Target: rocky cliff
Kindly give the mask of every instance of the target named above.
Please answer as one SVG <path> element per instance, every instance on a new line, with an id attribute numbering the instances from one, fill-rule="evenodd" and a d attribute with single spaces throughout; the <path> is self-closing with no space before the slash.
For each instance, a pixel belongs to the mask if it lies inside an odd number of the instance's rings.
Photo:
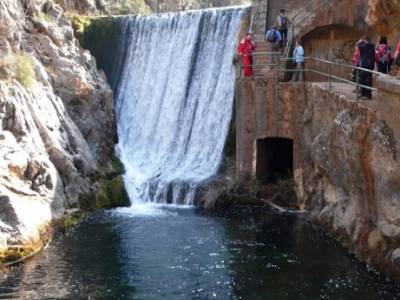
<path id="1" fill-rule="evenodd" d="M 18 0 L 0 1 L 0 200 L 0 259 L 6 259 L 10 249 L 22 252 L 33 249 L 39 245 L 43 231 L 52 220 L 63 215 L 65 210 L 83 205 L 79 200 L 91 198 L 81 196 L 95 194 L 105 176 L 113 173 L 111 158 L 116 137 L 113 107 L 113 95 L 103 73 L 98 70 L 94 59 L 89 52 L 82 49 L 74 35 L 71 25 L 62 8 L 51 1 Z"/>
<path id="2" fill-rule="evenodd" d="M 301 130 L 295 137 L 299 151 L 295 155 L 295 180 L 297 184 L 297 192 L 304 208 L 309 212 L 311 219 L 340 241 L 360 259 L 376 269 L 398 280 L 400 279 L 400 224 L 399 220 L 400 206 L 398 201 L 399 189 L 400 168 L 396 146 L 398 142 L 396 116 L 392 122 L 389 115 L 383 114 L 382 108 L 375 102 L 360 103 L 343 94 L 330 92 L 324 84 L 309 84 L 305 100 L 305 106 L 302 110 Z M 398 104 L 399 94 L 387 93 L 380 89 L 380 99 L 391 112 L 398 112 Z M 382 87 L 386 87 L 386 83 L 382 83 Z"/>
<path id="3" fill-rule="evenodd" d="M 236 5 L 250 4 L 251 0 L 169 0 L 123 0 L 125 1 L 117 0 L 55 0 L 58 4 L 62 6 L 65 11 L 77 12 L 81 14 L 103 14 L 105 13 L 114 15 L 129 14 L 144 14 L 176 11 L 208 8 L 213 7 L 220 7 Z"/>
<path id="4" fill-rule="evenodd" d="M 370 26 L 371 26 L 380 34 L 384 35 L 388 35 L 392 34 L 400 29 L 400 0 L 368 0 L 368 15 L 366 19 Z"/>

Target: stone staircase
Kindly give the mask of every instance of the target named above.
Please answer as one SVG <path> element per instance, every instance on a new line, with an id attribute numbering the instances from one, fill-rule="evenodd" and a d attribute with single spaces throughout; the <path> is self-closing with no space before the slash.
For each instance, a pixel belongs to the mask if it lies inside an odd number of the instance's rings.
<path id="1" fill-rule="evenodd" d="M 252 26 L 250 30 L 253 32 L 256 45 L 253 62 L 254 65 L 253 69 L 255 77 L 264 77 L 272 67 L 265 65 L 272 62 L 272 56 L 263 53 L 273 51 L 271 44 L 264 39 L 267 22 L 268 20 L 268 28 L 272 27 L 275 23 L 276 17 L 279 13 L 280 8 L 284 8 L 289 19 L 294 16 L 299 20 L 307 21 L 325 4 L 330 1 L 324 0 L 296 0 L 268 1 L 268 7 L 267 5 L 267 1 L 259 0 L 253 0 L 252 12 Z M 291 57 L 292 41 L 290 38 L 286 51 L 280 58 Z M 294 37 L 299 30 L 300 30 L 301 26 L 297 26 L 300 24 L 295 24 L 295 28 Z"/>
<path id="2" fill-rule="evenodd" d="M 271 52 L 272 50 L 271 44 L 262 36 L 263 37 L 256 37 L 255 39 L 256 47 L 256 51 L 254 52 L 253 61 L 254 66 L 253 68 L 254 76 L 256 77 L 260 77 L 264 76 L 267 71 L 271 69 L 271 67 L 265 65 L 272 62 L 272 57 L 264 53 L 267 52 Z"/>

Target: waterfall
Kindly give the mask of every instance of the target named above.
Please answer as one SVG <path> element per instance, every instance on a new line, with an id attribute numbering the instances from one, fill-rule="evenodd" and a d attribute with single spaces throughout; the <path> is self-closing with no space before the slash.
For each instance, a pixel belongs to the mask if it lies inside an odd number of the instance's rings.
<path id="1" fill-rule="evenodd" d="M 123 39 L 127 48 L 116 96 L 119 141 L 117 152 L 125 166 L 126 172 L 124 178 L 132 204 L 147 202 L 182 204 L 193 204 L 197 189 L 201 183 L 217 173 L 222 159 L 223 150 L 232 116 L 235 78 L 235 70 L 232 62 L 244 8 L 229 8 L 185 12 L 150 16 L 126 17 L 123 21 L 125 35 Z"/>

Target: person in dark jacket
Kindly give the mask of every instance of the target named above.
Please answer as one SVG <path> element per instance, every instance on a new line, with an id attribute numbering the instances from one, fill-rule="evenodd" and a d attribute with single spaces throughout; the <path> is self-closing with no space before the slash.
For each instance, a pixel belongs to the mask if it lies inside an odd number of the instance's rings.
<path id="1" fill-rule="evenodd" d="M 375 64 L 375 47 L 368 36 L 363 36 L 357 45 L 360 55 L 360 67 L 366 69 L 370 70 L 374 70 Z M 359 73 L 359 83 L 364 86 L 372 88 L 372 73 L 367 71 L 362 71 L 362 69 Z M 361 86 L 361 99 L 367 100 L 372 98 L 372 90 Z"/>
<path id="2" fill-rule="evenodd" d="M 288 20 L 286 16 L 285 15 L 285 10 L 281 8 L 280 13 L 277 17 L 276 23 L 276 27 L 278 30 L 281 36 L 281 39 L 280 44 L 282 50 L 286 45 L 287 40 L 288 24 Z"/>

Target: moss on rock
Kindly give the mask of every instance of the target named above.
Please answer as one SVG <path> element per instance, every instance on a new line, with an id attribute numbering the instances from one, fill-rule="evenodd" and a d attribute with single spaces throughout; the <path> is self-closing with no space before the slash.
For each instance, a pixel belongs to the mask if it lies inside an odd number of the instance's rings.
<path id="1" fill-rule="evenodd" d="M 125 173 L 125 169 L 123 164 L 120 160 L 115 154 L 111 159 L 111 162 L 114 170 L 114 174 L 117 175 L 123 175 L 121 174 Z"/>
<path id="2" fill-rule="evenodd" d="M 83 36 L 86 30 L 91 24 L 91 23 L 94 18 L 95 17 L 88 16 L 78 15 L 80 14 L 69 13 L 68 16 L 71 22 L 72 26 L 74 30 L 78 35 L 79 37 Z"/>
<path id="3" fill-rule="evenodd" d="M 66 215 L 61 219 L 60 218 L 59 222 L 58 226 L 64 230 L 68 230 L 72 228 L 84 220 L 87 215 L 87 213 L 83 211 L 80 210 Z"/>
<path id="4" fill-rule="evenodd" d="M 42 249 L 43 249 L 44 245 L 48 244 L 51 239 L 53 235 L 54 227 L 50 223 L 43 226 L 40 230 L 39 234 L 39 238 L 35 240 L 33 239 L 23 244 L 17 245 L 11 245 L 6 249 L 0 249 L 0 268 L 14 265 L 22 262 L 31 257 Z"/>
<path id="5" fill-rule="evenodd" d="M 109 83 L 115 92 L 120 75 L 124 57 L 125 57 L 124 51 L 126 51 L 124 43 L 125 41 L 121 39 L 124 29 L 122 19 L 118 17 L 106 16 L 82 16 L 74 14 L 70 14 L 69 17 L 73 25 L 76 36 L 83 48 L 88 49 L 95 58 L 97 62 L 97 66 L 105 72 Z"/>
<path id="6" fill-rule="evenodd" d="M 6 265 L 10 263 L 19 261 L 33 254 L 36 251 L 32 248 L 28 247 L 13 247 L 15 248 L 10 248 L 0 254 L 0 263 Z"/>
<path id="7" fill-rule="evenodd" d="M 95 194 L 85 195 L 81 195 L 79 199 L 79 204 L 80 208 L 84 211 L 93 211 L 101 209 L 108 209 L 118 207 L 125 207 L 130 205 L 129 197 L 125 188 L 122 176 L 120 175 L 109 180 L 104 182 L 100 187 Z"/>
<path id="8" fill-rule="evenodd" d="M 96 208 L 107 208 L 120 207 L 129 205 L 129 198 L 125 188 L 122 176 L 118 176 L 113 179 L 105 183 L 99 190 L 95 204 L 96 204 Z"/>

